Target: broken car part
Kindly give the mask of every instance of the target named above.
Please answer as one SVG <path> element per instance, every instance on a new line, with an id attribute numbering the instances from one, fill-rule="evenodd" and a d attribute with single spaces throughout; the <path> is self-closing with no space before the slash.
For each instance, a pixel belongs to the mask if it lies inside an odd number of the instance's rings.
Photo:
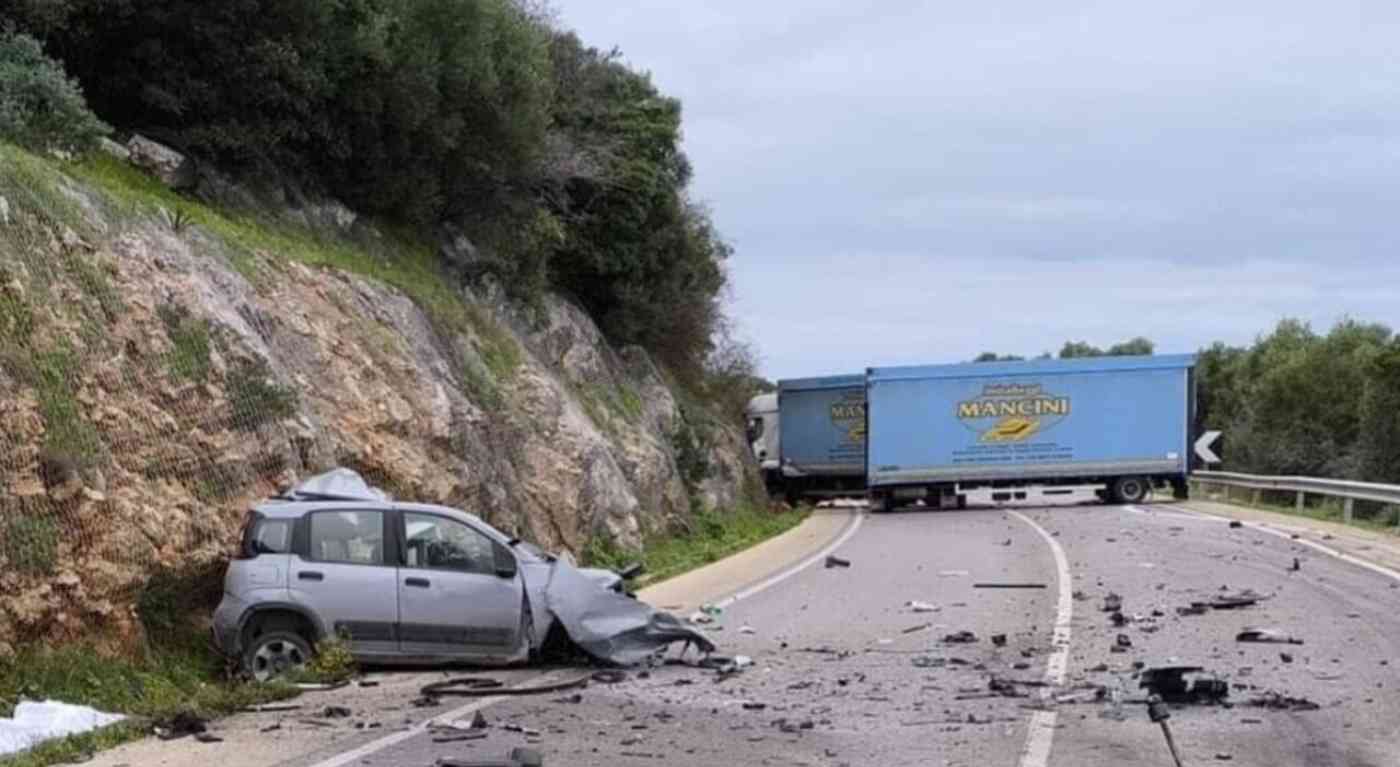
<path id="1" fill-rule="evenodd" d="M 436 767 L 543 767 L 544 762 L 541 754 L 533 749 L 523 748 L 513 748 L 503 760 L 476 760 L 440 759 L 436 762 Z"/>
<path id="2" fill-rule="evenodd" d="M 1167 666 L 1146 669 L 1141 672 L 1139 686 L 1164 701 L 1174 703 L 1212 703 L 1222 701 L 1228 696 L 1229 686 L 1227 682 L 1205 673 L 1204 668 L 1196 666 Z"/>
<path id="3" fill-rule="evenodd" d="M 1292 636 L 1275 629 L 1265 628 L 1247 628 L 1236 635 L 1236 642 L 1265 643 L 1303 644 L 1303 640 Z"/>
<path id="4" fill-rule="evenodd" d="M 834 556 L 835 555 L 828 555 L 825 561 L 825 567 L 829 569 L 837 567 L 848 568 L 852 565 L 849 560 Z"/>
<path id="5" fill-rule="evenodd" d="M 424 698 L 436 699 L 441 696 L 479 697 L 505 695 L 530 695 L 558 691 L 584 685 L 596 675 L 589 673 L 564 681 L 542 685 L 515 687 L 507 687 L 499 680 L 488 677 L 457 677 L 425 685 L 419 690 Z"/>
<path id="6" fill-rule="evenodd" d="M 1042 589 L 1046 588 L 1046 583 L 974 583 L 972 587 L 982 589 Z"/>
<path id="7" fill-rule="evenodd" d="M 1153 696 L 1148 700 L 1148 712 L 1150 721 L 1159 724 L 1176 767 L 1184 767 L 1167 721 L 1171 717 L 1166 705 L 1160 698 Z"/>

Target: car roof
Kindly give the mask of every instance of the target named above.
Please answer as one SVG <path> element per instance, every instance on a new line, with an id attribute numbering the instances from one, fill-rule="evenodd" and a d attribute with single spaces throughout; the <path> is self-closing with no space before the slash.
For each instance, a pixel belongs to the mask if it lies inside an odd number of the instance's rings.
<path id="1" fill-rule="evenodd" d="M 279 519 L 297 519 L 309 513 L 321 511 L 397 511 L 437 514 L 465 522 L 503 544 L 512 539 L 476 515 L 454 508 L 430 504 L 385 502 L 364 500 L 319 500 L 315 501 L 272 499 L 254 506 L 254 511 L 268 518 Z"/>

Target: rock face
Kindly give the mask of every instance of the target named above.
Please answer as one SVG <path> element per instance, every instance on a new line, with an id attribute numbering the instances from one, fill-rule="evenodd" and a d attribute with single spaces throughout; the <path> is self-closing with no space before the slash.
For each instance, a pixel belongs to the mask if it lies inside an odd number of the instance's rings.
<path id="1" fill-rule="evenodd" d="M 135 135 L 128 142 L 125 148 L 128 152 L 127 159 L 161 179 L 162 182 L 174 189 L 185 189 L 193 186 L 196 179 L 193 163 L 181 153 L 143 136 Z"/>
<path id="2" fill-rule="evenodd" d="M 542 312 L 524 313 L 491 294 L 460 293 L 426 310 L 397 289 L 360 275 L 288 261 L 282 254 L 236 252 L 196 226 L 177 231 L 155 218 L 106 220 L 100 194 L 64 180 L 61 188 L 84 218 L 71 237 L 21 208 L 14 228 L 0 231 L 0 594 L 0 653 L 34 639 L 102 638 L 127 647 L 141 636 L 138 606 L 155 574 L 221 561 L 232 551 L 247 507 L 314 472 L 345 464 L 397 497 L 457 506 L 547 548 L 580 551 L 595 536 L 629 547 L 651 533 L 682 525 L 695 502 L 725 509 L 740 502 L 752 472 L 738 428 L 708 420 L 704 480 L 688 487 L 678 467 L 674 436 L 683 424 L 676 397 L 652 360 L 640 348 L 612 349 L 582 310 L 558 297 L 547 297 Z M 159 174 L 182 172 L 178 162 L 132 140 L 133 161 L 148 156 Z M 353 214 L 332 207 L 326 216 L 348 224 Z"/>

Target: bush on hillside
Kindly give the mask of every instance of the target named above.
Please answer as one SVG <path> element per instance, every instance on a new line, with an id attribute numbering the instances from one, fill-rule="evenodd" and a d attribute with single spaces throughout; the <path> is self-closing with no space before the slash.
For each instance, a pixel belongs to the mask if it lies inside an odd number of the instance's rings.
<path id="1" fill-rule="evenodd" d="M 98 139 L 109 132 L 109 128 L 89 110 L 78 82 L 67 76 L 61 64 L 45 56 L 38 41 L 27 35 L 0 28 L 0 137 L 33 149 L 54 148 L 69 151 L 80 151 L 90 148 Z"/>

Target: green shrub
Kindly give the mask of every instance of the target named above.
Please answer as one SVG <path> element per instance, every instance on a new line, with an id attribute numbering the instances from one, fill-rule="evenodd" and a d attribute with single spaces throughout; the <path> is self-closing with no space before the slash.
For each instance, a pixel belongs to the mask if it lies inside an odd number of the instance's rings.
<path id="1" fill-rule="evenodd" d="M 167 361 L 172 373 L 179 378 L 201 382 L 207 379 L 211 366 L 211 346 L 208 320 L 193 317 L 188 310 L 178 304 L 162 304 L 157 310 L 173 347 L 167 356 Z"/>
<path id="2" fill-rule="evenodd" d="M 62 65 L 45 56 L 39 42 L 30 36 L 0 28 L 0 136 L 33 149 L 55 148 L 82 152 L 111 130 L 89 110 L 77 81 L 67 76 Z"/>

